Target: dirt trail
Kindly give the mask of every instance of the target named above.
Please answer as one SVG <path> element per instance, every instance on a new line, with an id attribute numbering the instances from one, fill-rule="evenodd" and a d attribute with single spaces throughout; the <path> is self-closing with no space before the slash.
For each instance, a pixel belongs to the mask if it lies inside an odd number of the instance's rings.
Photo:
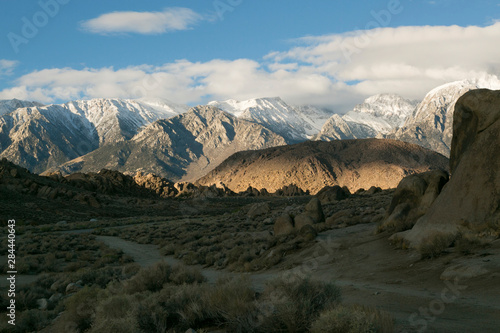
<path id="1" fill-rule="evenodd" d="M 387 242 L 385 235 L 373 235 L 373 225 L 358 225 L 351 227 L 330 231 L 318 236 L 316 245 L 304 251 L 286 257 L 282 265 L 270 271 L 249 274 L 254 290 L 261 291 L 265 286 L 266 282 L 283 274 L 290 274 L 298 276 L 308 276 L 325 281 L 334 281 L 342 290 L 344 302 L 349 303 L 375 306 L 389 312 L 396 320 L 398 332 L 499 332 L 500 322 L 500 304 L 497 299 L 500 294 L 499 275 L 492 274 L 456 283 L 443 281 L 438 277 L 447 265 L 446 260 L 423 261 L 410 252 L 394 250 Z M 121 249 L 133 257 L 135 261 L 144 266 L 163 260 L 171 264 L 178 264 L 178 259 L 161 256 L 156 246 L 139 244 L 123 240 L 117 237 L 98 236 L 97 239 L 105 242 L 108 246 Z M 221 276 L 238 274 L 199 267 L 209 283 L 213 283 Z M 445 288 L 450 302 L 446 303 L 442 301 L 442 293 Z M 448 293 L 453 286 L 465 289 L 456 291 L 456 295 Z M 500 251 L 491 251 L 491 260 L 500 256 Z M 291 266 L 296 266 L 291 269 L 283 269 Z"/>

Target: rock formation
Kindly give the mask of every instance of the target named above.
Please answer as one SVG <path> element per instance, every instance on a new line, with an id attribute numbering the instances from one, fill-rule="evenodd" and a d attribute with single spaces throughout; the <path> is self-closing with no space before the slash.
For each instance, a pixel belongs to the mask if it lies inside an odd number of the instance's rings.
<path id="1" fill-rule="evenodd" d="M 451 179 L 429 209 L 426 215 L 422 216 L 411 230 L 397 234 L 393 237 L 404 239 L 412 247 L 418 248 L 425 240 L 439 235 L 446 236 L 450 243 L 459 232 L 469 229 L 477 230 L 481 228 L 498 233 L 500 228 L 500 91 L 493 91 L 482 89 L 468 92 L 458 100 L 453 118 L 453 137 L 451 147 Z"/>
<path id="2" fill-rule="evenodd" d="M 425 214 L 440 193 L 443 187 L 449 181 L 449 176 L 447 172 L 443 170 L 435 170 L 424 173 L 412 175 L 406 177 L 401 181 L 396 190 L 386 215 L 386 218 L 379 230 L 403 231 L 411 228 L 419 218 Z"/>

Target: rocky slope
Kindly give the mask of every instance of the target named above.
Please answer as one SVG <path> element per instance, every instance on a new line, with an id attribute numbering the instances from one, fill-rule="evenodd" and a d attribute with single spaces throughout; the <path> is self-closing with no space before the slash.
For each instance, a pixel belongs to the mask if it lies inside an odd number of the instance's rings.
<path id="1" fill-rule="evenodd" d="M 106 145 L 86 155 L 63 164 L 58 169 L 65 173 L 98 171 L 103 168 L 112 169 L 132 174 L 139 170 L 168 178 L 175 181 L 179 180 L 186 181 L 196 179 L 210 171 L 230 155 L 243 150 L 254 150 L 287 144 L 285 139 L 262 126 L 253 122 L 239 119 L 217 108 L 208 106 L 198 106 L 181 115 L 168 119 L 160 120 L 150 124 L 129 140 Z"/>
<path id="2" fill-rule="evenodd" d="M 199 184 L 206 185 L 215 184 L 221 182 L 233 191 L 238 192 L 243 190 L 250 186 L 257 188 L 265 188 L 271 192 L 285 185 L 293 183 L 304 190 L 308 190 L 313 194 L 326 186 L 339 185 L 348 187 L 350 191 L 376 186 L 384 188 L 395 188 L 403 177 L 409 174 L 427 171 L 436 168 L 448 168 L 448 159 L 440 154 L 430 151 L 415 145 L 392 140 L 364 139 L 366 140 L 348 140 L 327 142 L 317 141 L 311 141 L 289 146 L 271 148 L 259 151 L 247 151 L 234 154 L 211 172 L 197 181 Z"/>
<path id="3" fill-rule="evenodd" d="M 94 99 L 94 100 L 70 102 L 62 105 L 34 106 L 19 108 L 0 117 L 0 158 L 5 158 L 34 172 L 41 172 L 88 153 L 107 144 L 130 139 L 136 134 L 140 128 L 157 120 L 174 116 L 188 108 L 167 102 L 131 100 L 105 99 Z M 26 103 L 17 104 L 13 105 L 26 105 Z"/>
<path id="4" fill-rule="evenodd" d="M 500 89 L 500 80 L 495 77 L 489 77 L 487 78 L 466 80 L 449 83 L 439 87 L 429 92 L 412 115 L 408 118 L 403 126 L 386 137 L 417 144 L 449 156 L 452 136 L 452 126 L 453 114 L 456 102 L 462 95 L 471 90 L 481 88 L 496 89 Z"/>
<path id="5" fill-rule="evenodd" d="M 373 138 L 387 134 L 403 125 L 406 120 L 413 112 L 418 102 L 403 99 L 400 95 L 382 94 L 370 97 L 343 116 L 336 114 L 329 118 L 315 137 L 316 140 L 330 141 L 335 140 Z"/>

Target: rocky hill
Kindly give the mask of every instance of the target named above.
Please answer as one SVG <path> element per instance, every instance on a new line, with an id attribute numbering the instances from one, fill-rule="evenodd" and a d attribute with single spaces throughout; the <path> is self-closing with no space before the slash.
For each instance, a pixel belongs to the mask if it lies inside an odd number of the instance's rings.
<path id="1" fill-rule="evenodd" d="M 419 146 L 392 140 L 366 139 L 364 140 L 346 140 L 329 142 L 311 141 L 289 146 L 271 148 L 258 151 L 245 151 L 234 154 L 211 172 L 197 181 L 199 184 L 206 185 L 215 184 L 221 182 L 233 191 L 238 192 L 243 190 L 250 186 L 257 188 L 266 188 L 270 193 L 285 185 L 293 183 L 304 190 L 308 190 L 314 194 L 324 187 L 334 185 L 347 186 L 352 191 L 373 186 L 385 188 L 395 188 L 403 177 L 409 174 L 422 172 L 437 168 L 448 169 L 448 159 L 440 154 L 427 150 Z"/>
<path id="2" fill-rule="evenodd" d="M 51 171 L 59 170 L 65 174 L 77 172 L 95 172 L 103 168 L 117 170 L 131 174 L 140 171 L 151 173 L 176 181 L 180 180 L 187 181 L 196 179 L 209 172 L 228 157 L 238 151 L 260 149 L 287 144 L 285 139 L 257 123 L 239 119 L 217 108 L 208 106 L 198 106 L 181 115 L 169 119 L 159 120 L 147 126 L 129 140 L 106 145 L 88 154 L 65 163 Z"/>

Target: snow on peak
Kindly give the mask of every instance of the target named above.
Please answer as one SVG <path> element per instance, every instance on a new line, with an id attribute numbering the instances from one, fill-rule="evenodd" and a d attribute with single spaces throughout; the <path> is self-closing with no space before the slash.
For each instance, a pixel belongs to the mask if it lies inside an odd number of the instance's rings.
<path id="1" fill-rule="evenodd" d="M 464 89 L 480 89 L 482 88 L 496 90 L 500 89 L 500 79 L 495 75 L 483 75 L 485 76 L 475 78 L 471 78 L 447 83 L 437 87 L 429 92 L 424 100 L 428 97 L 449 92 L 456 91 L 460 91 Z"/>
<path id="2" fill-rule="evenodd" d="M 350 111 L 342 117 L 347 123 L 355 123 L 373 128 L 377 133 L 386 134 L 398 127 L 404 124 L 405 120 L 412 114 L 418 103 L 415 101 L 408 100 L 398 95 L 392 94 L 379 94 L 368 98 L 361 104 L 356 105 L 352 111 Z"/>
<path id="3" fill-rule="evenodd" d="M 0 116 L 6 114 L 10 113 L 15 110 L 20 108 L 35 107 L 39 107 L 44 105 L 42 104 L 37 102 L 20 100 L 13 98 L 15 99 L 4 100 L 0 100 Z"/>

